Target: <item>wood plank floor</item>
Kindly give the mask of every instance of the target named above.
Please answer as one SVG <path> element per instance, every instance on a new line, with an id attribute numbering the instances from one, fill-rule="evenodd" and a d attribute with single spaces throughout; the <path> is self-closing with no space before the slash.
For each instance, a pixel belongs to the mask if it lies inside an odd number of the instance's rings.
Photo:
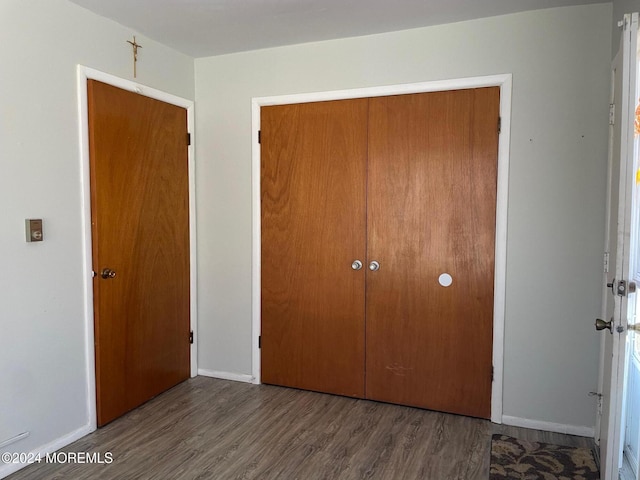
<path id="1" fill-rule="evenodd" d="M 385 479 L 488 480 L 491 434 L 502 433 L 528 440 L 594 448 L 592 439 L 497 425 L 488 421 L 387 404 L 264 385 L 258 386 L 197 376 L 181 384 L 121 418 L 65 448 L 65 452 L 110 452 L 114 458 L 112 464 L 34 464 L 10 476 L 9 480 L 62 479 L 168 479 L 175 480 L 222 479 Z"/>

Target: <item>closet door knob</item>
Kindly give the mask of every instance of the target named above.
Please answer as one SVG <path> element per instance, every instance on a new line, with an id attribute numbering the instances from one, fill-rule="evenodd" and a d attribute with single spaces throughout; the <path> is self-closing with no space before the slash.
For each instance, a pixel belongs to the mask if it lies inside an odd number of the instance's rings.
<path id="1" fill-rule="evenodd" d="M 369 265 L 369 269 L 372 271 L 376 271 L 380 269 L 380 264 L 376 261 L 372 261 Z"/>
<path id="2" fill-rule="evenodd" d="M 356 260 L 351 264 L 351 268 L 356 271 L 361 269 L 363 265 L 361 261 L 360 260 Z"/>

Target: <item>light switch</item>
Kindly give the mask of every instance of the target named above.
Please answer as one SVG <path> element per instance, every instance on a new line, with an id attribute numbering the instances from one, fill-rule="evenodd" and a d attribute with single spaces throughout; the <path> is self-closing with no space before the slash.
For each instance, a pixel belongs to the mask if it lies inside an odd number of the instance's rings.
<path id="1" fill-rule="evenodd" d="M 43 240 L 43 232 L 42 219 L 25 219 L 26 231 L 26 242 L 39 242 Z"/>

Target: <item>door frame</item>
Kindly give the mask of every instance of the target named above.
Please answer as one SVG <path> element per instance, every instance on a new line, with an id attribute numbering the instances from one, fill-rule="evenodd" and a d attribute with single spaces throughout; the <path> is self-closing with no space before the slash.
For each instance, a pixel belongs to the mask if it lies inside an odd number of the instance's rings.
<path id="1" fill-rule="evenodd" d="M 87 80 L 91 79 L 186 109 L 187 113 L 187 128 L 191 135 L 191 141 L 188 147 L 189 215 L 190 257 L 190 327 L 197 340 L 197 277 L 195 175 L 194 160 L 195 156 L 194 125 L 194 102 L 165 92 L 82 65 L 77 66 L 77 81 L 81 182 L 81 209 L 83 241 L 82 245 L 84 283 L 83 290 L 85 325 L 85 351 L 87 374 L 87 392 L 89 419 L 89 426 L 92 432 L 97 428 L 96 386 L 94 332 L 93 277 L 91 216 L 91 190 L 90 175 Z M 193 342 L 190 347 L 190 376 L 194 378 L 197 374 L 197 341 Z"/>
<path id="2" fill-rule="evenodd" d="M 495 258 L 493 334 L 493 352 L 494 380 L 492 386 L 491 411 L 491 422 L 502 423 L 503 412 L 504 330 L 506 294 L 507 218 L 508 210 L 508 189 L 512 74 L 498 74 L 500 75 L 483 76 L 405 84 L 320 92 L 252 98 L 252 299 L 252 383 L 261 384 L 261 371 L 259 337 L 261 333 L 261 228 L 260 175 L 261 155 L 258 134 L 260 127 L 260 108 L 264 106 L 372 97 L 488 87 L 500 87 L 500 106 L 501 128 L 498 147 Z"/>

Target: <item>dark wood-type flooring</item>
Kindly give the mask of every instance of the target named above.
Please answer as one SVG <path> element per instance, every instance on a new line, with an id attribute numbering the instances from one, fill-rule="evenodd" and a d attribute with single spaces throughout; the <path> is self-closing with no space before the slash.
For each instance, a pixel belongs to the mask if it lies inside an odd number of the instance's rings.
<path id="1" fill-rule="evenodd" d="M 491 434 L 502 433 L 528 440 L 593 448 L 592 439 L 493 424 L 489 421 L 387 404 L 265 385 L 258 386 L 197 376 L 181 384 L 121 418 L 66 447 L 65 452 L 110 452 L 114 458 L 112 464 L 34 464 L 10 476 L 9 480 L 38 479 L 160 479 L 164 480 L 227 479 L 380 479 L 488 480 Z"/>

